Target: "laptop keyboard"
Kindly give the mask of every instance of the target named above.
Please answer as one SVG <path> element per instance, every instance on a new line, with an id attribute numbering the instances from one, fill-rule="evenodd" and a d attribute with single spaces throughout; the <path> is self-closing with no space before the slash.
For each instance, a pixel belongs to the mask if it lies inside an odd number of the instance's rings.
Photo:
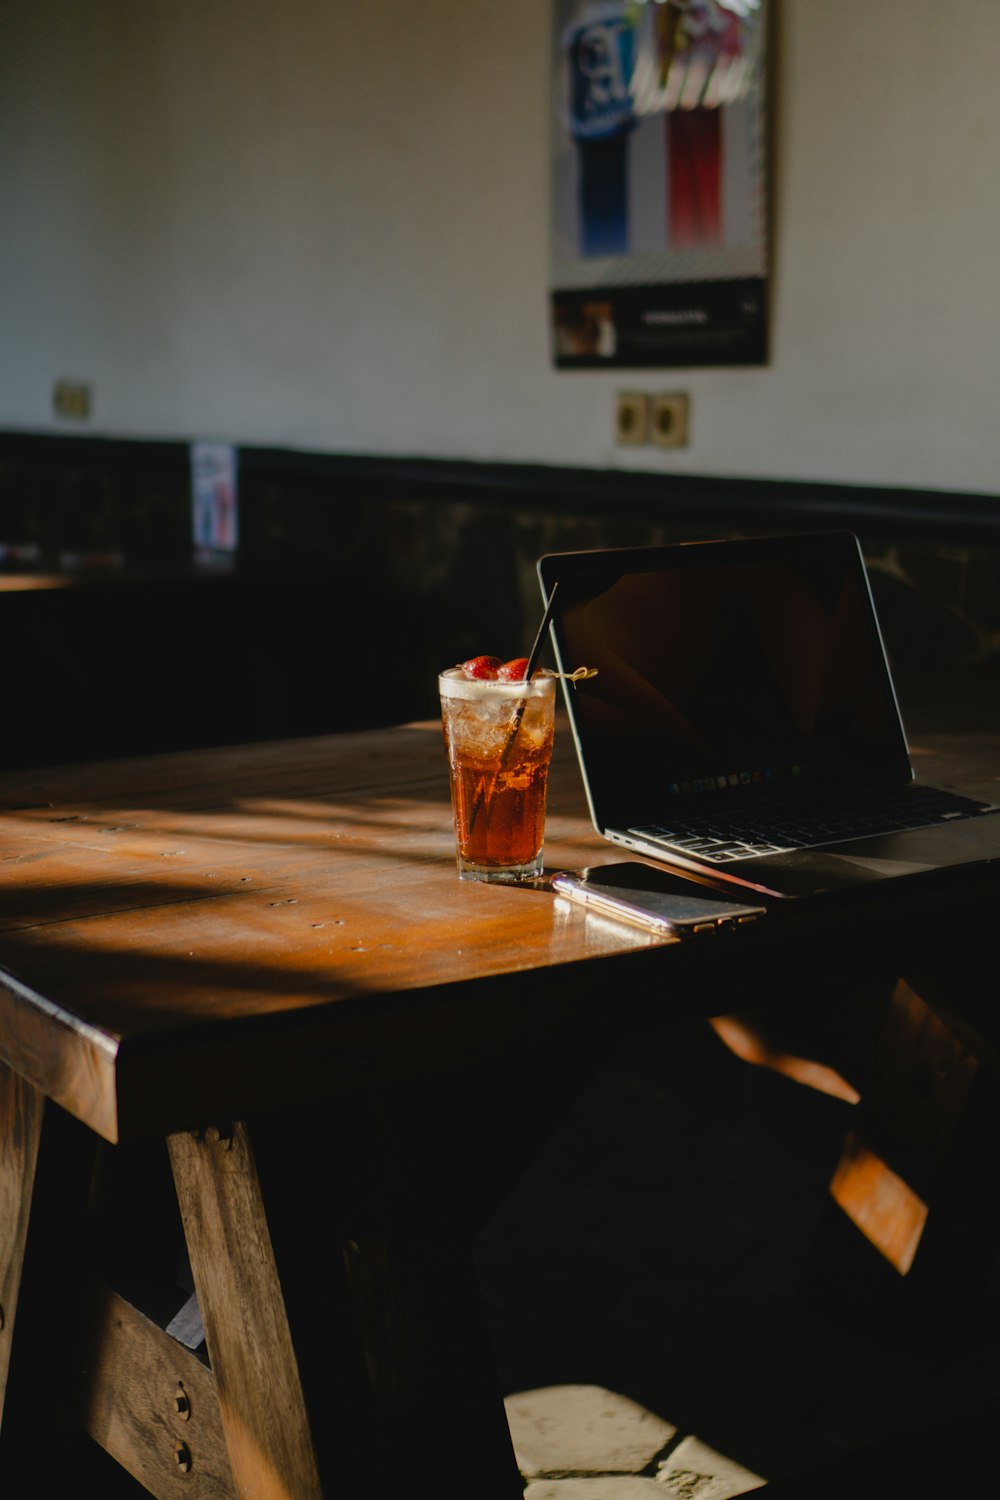
<path id="1" fill-rule="evenodd" d="M 912 784 L 904 788 L 867 796 L 827 797 L 770 808 L 764 816 L 751 813 L 718 816 L 705 814 L 693 819 L 677 819 L 627 831 L 691 856 L 718 863 L 813 847 L 974 816 L 988 809 L 991 805 L 934 787 Z"/>

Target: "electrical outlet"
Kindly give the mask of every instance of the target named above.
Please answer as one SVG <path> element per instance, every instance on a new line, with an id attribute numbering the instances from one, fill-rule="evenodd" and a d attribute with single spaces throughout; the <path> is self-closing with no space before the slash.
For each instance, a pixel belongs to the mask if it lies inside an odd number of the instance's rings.
<path id="1" fill-rule="evenodd" d="M 615 439 L 620 444 L 640 445 L 649 442 L 649 399 L 645 394 L 634 393 L 619 393 L 616 398 L 615 417 Z"/>
<path id="2" fill-rule="evenodd" d="M 689 438 L 689 419 L 690 403 L 688 394 L 665 394 L 654 396 L 651 403 L 651 431 L 653 443 L 661 447 L 672 448 L 687 446 Z"/>
<path id="3" fill-rule="evenodd" d="M 90 416 L 92 405 L 92 388 L 89 382 L 63 379 L 56 382 L 53 389 L 53 413 L 58 417 L 81 421 L 87 420 Z"/>

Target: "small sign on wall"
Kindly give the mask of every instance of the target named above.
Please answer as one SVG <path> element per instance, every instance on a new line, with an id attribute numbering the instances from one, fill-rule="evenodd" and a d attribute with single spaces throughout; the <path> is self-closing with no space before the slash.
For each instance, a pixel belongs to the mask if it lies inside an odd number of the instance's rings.
<path id="1" fill-rule="evenodd" d="M 193 543 L 196 549 L 218 552 L 235 552 L 238 545 L 238 502 L 236 449 L 230 444 L 200 441 L 191 444 L 192 502 Z"/>

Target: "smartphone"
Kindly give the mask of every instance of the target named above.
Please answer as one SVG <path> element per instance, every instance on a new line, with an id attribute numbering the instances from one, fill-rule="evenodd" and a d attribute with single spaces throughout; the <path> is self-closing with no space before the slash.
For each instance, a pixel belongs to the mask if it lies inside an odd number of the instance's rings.
<path id="1" fill-rule="evenodd" d="M 611 916 L 653 932 L 680 937 L 701 935 L 754 922 L 766 914 L 766 908 L 717 896 L 696 885 L 657 867 L 637 861 L 624 861 L 584 869 L 578 872 L 559 871 L 550 876 L 550 886 L 556 893 L 606 916 Z"/>

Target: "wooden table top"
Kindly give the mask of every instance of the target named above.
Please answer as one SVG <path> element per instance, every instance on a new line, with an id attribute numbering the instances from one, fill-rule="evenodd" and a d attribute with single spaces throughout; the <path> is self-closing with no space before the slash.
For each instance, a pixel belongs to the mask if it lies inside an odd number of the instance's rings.
<path id="1" fill-rule="evenodd" d="M 110 1141 L 137 1131 L 178 1129 L 296 1097 L 433 1069 L 591 1017 L 612 997 L 679 981 L 664 1003 L 712 1009 L 704 954 L 689 958 L 691 948 L 568 908 L 545 890 L 468 884 L 457 879 L 444 753 L 437 721 L 373 731 L 0 775 L 0 1058 Z M 576 868 L 621 857 L 592 831 L 565 720 L 557 730 L 546 833 L 546 868 Z M 914 748 L 920 770 L 987 795 L 997 793 L 998 737 L 942 736 Z"/>

